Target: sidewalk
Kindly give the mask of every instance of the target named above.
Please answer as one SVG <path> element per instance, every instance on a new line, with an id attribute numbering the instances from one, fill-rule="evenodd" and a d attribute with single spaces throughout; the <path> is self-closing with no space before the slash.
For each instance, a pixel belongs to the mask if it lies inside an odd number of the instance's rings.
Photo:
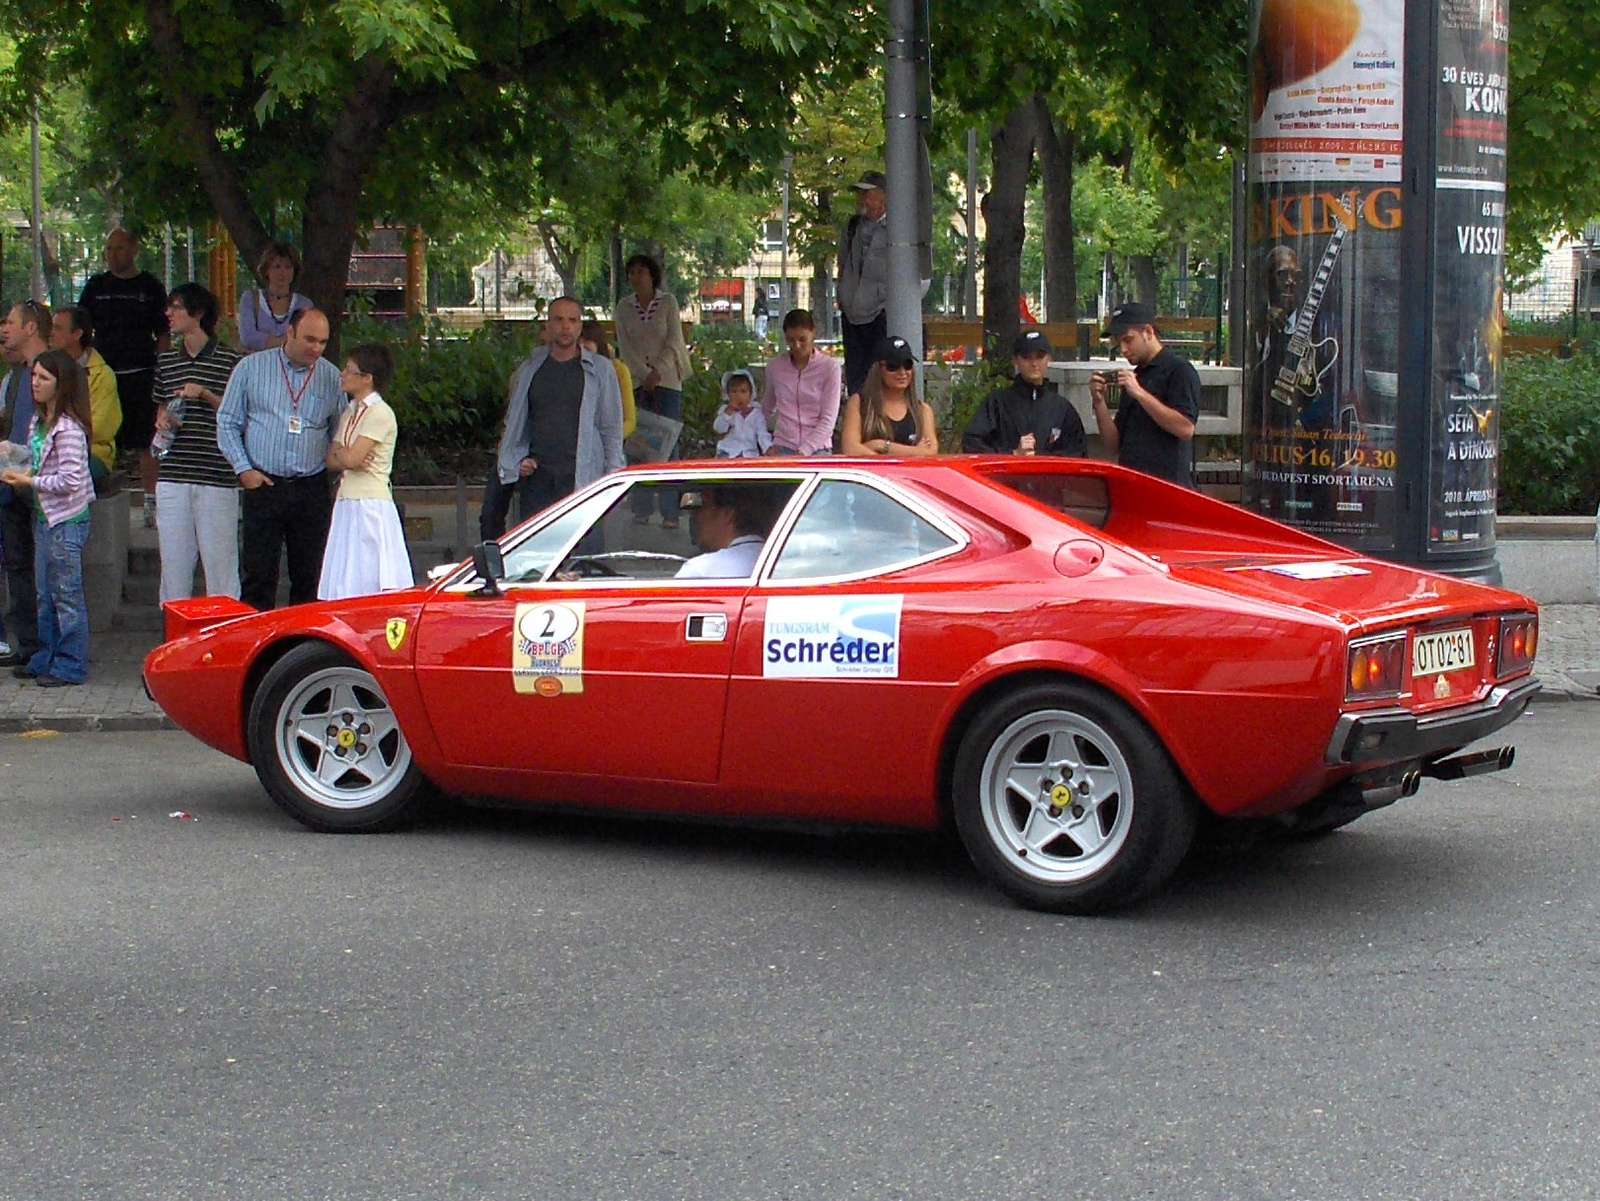
<path id="1" fill-rule="evenodd" d="M 90 681 L 82 686 L 48 690 L 14 679 L 9 672 L 0 673 L 0 734 L 14 734 L 35 729 L 66 731 L 137 731 L 175 728 L 144 691 L 139 677 L 144 655 L 161 640 L 156 632 L 118 630 L 95 637 L 92 648 Z M 1600 698 L 1600 605 L 1551 605 L 1541 609 L 1541 635 L 1536 674 L 1545 687 L 1535 703 Z"/>

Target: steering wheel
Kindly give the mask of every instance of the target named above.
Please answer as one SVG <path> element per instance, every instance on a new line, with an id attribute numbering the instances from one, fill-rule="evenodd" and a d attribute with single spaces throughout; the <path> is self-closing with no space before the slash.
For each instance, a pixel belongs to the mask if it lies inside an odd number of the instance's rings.
<path id="1" fill-rule="evenodd" d="M 558 576 L 567 572 L 573 572 L 580 578 L 619 578 L 622 574 L 608 564 L 589 556 L 574 556 L 565 563 L 557 574 Z"/>

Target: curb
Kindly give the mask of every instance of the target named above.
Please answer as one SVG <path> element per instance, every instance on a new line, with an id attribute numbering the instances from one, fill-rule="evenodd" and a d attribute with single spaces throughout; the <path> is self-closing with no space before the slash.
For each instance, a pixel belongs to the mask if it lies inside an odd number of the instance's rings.
<path id="1" fill-rule="evenodd" d="M 164 714 L 136 715 L 89 715 L 66 715 L 32 716 L 24 718 L 0 717 L 0 734 L 19 734 L 42 730 L 66 733 L 97 732 L 116 733 L 157 731 L 178 729 L 174 722 Z"/>

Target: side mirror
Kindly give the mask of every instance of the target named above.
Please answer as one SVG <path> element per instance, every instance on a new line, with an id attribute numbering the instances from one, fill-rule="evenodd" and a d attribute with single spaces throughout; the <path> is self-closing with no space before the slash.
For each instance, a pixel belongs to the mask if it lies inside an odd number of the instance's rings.
<path id="1" fill-rule="evenodd" d="M 503 554 L 499 543 L 493 539 L 478 544 L 473 548 L 472 560 L 475 571 L 484 583 L 480 594 L 494 596 L 502 595 L 497 583 L 505 574 Z"/>

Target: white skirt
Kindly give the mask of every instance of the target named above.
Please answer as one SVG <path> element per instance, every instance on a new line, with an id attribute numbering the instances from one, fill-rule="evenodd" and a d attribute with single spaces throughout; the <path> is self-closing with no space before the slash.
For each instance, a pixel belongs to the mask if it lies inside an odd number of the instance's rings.
<path id="1" fill-rule="evenodd" d="M 338 499 L 335 504 L 323 559 L 318 594 L 321 600 L 334 600 L 411 587 L 415 581 L 397 508 L 391 499 Z"/>

